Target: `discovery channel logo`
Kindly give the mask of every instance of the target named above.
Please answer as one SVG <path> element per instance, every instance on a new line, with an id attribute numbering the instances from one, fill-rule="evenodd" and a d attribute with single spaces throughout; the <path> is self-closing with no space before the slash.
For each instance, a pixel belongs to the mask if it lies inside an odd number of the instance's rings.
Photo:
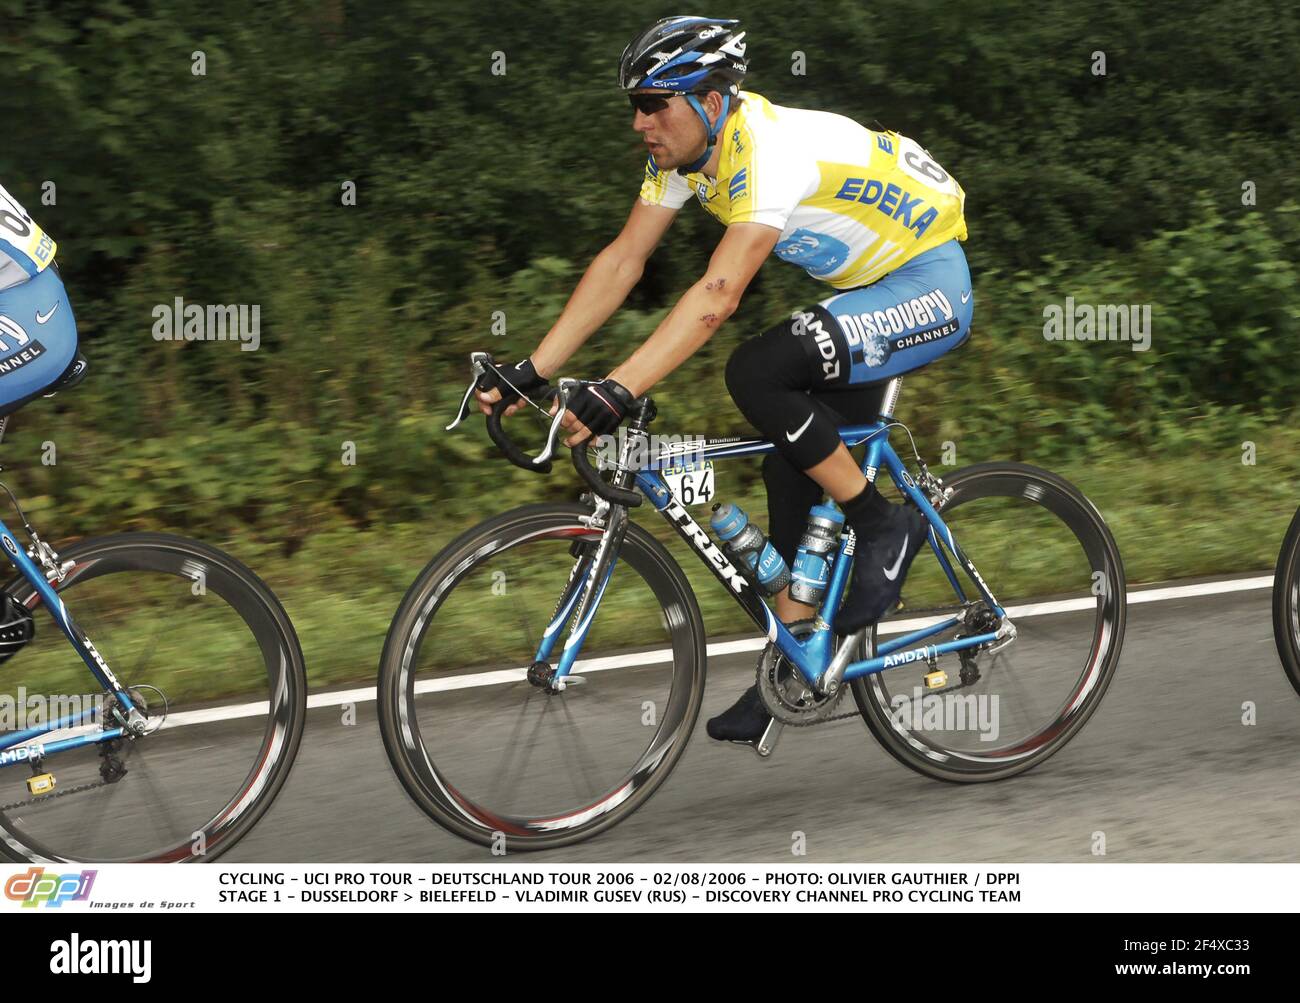
<path id="1" fill-rule="evenodd" d="M 23 908 L 34 907 L 44 904 L 53 907 L 60 907 L 64 901 L 88 901 L 97 870 L 88 870 L 67 874 L 46 873 L 44 868 L 32 867 L 28 871 L 12 875 L 5 884 L 5 895 L 8 899 L 21 902 Z"/>

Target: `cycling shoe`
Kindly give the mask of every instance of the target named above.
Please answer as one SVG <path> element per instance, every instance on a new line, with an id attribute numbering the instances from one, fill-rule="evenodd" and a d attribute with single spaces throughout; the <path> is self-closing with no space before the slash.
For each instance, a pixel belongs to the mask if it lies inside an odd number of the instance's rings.
<path id="1" fill-rule="evenodd" d="M 845 636 L 877 621 L 897 605 L 903 584 L 913 559 L 928 536 L 928 524 L 923 514 L 911 503 L 892 505 L 884 518 L 864 520 L 865 525 L 848 524 L 856 534 L 856 548 L 850 592 L 832 622 L 836 633 Z"/>
<path id="2" fill-rule="evenodd" d="M 706 733 L 714 740 L 750 743 L 761 738 L 771 719 L 759 695 L 756 685 L 748 688 L 730 708 L 709 720 L 706 725 Z"/>

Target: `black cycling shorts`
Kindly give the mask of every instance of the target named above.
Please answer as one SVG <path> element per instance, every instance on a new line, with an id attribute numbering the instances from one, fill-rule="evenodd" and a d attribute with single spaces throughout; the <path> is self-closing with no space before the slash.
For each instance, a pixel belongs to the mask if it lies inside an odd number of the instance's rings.
<path id="1" fill-rule="evenodd" d="M 840 445 L 839 426 L 877 421 L 885 387 L 890 379 L 924 365 L 967 340 L 974 306 L 968 266 L 960 246 L 955 239 L 917 256 L 870 286 L 839 293 L 744 342 L 733 353 L 726 366 L 726 384 L 733 399 L 748 421 L 776 446 L 777 454 L 767 456 L 763 468 L 769 502 L 769 527 L 775 547 L 789 562 L 811 506 L 822 499 L 822 489 L 803 472 L 829 458 Z"/>
<path id="2" fill-rule="evenodd" d="M 848 424 L 867 424 L 878 419 L 886 384 L 828 387 L 820 378 L 820 363 L 804 349 L 811 339 L 792 334 L 789 321 L 743 343 L 731 356 L 726 371 L 728 389 L 747 418 L 778 444 L 778 451 L 765 456 L 762 469 L 768 500 L 768 527 L 770 542 L 786 561 L 791 565 L 811 507 L 822 501 L 823 489 L 803 471 L 830 456 L 840 442 L 836 428 Z M 787 432 L 799 433 L 789 442 Z"/>

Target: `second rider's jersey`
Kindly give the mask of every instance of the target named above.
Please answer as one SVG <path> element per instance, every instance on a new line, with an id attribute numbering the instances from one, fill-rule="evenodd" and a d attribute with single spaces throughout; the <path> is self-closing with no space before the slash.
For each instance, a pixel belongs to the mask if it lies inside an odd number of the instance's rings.
<path id="1" fill-rule="evenodd" d="M 39 274 L 54 260 L 56 244 L 34 221 L 18 201 L 0 185 L 0 290 L 12 287 Z"/>
<path id="2" fill-rule="evenodd" d="M 964 190 L 918 143 L 897 133 L 872 131 L 843 116 L 825 112 L 781 107 L 752 92 L 741 92 L 742 104 L 728 117 L 718 141 L 722 144 L 716 181 L 699 172 L 684 175 L 657 168 L 651 156 L 647 163 L 640 197 L 648 202 L 676 209 L 695 197 L 708 212 L 723 223 L 758 222 L 782 231 L 773 253 L 840 290 L 871 284 L 912 258 L 951 239 L 965 240 Z"/>

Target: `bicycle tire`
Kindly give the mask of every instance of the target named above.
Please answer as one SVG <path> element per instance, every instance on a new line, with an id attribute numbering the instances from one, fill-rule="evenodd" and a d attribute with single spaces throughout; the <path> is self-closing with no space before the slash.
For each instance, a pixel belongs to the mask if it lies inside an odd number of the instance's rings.
<path id="1" fill-rule="evenodd" d="M 1272 606 L 1275 644 L 1286 676 L 1296 693 L 1300 696 L 1300 511 L 1296 512 L 1289 526 L 1280 549 L 1275 569 Z"/>
<path id="2" fill-rule="evenodd" d="M 958 783 L 974 783 L 1007 779 L 1037 766 L 1063 748 L 1094 714 L 1112 679 L 1121 657 L 1126 617 L 1126 587 L 1121 557 L 1113 537 L 1097 509 L 1079 490 L 1058 475 L 1026 464 L 999 462 L 964 467 L 943 480 L 952 493 L 940 508 L 941 513 L 982 497 L 1022 497 L 1038 500 L 1048 498 L 1073 520 L 1065 520 L 1097 570 L 1098 563 L 1104 567 L 1106 586 L 1102 598 L 1105 630 L 1095 630 L 1094 641 L 1106 641 L 1105 651 L 1095 658 L 1095 668 L 1079 685 L 1080 703 L 1066 703 L 1067 719 L 1054 722 L 1039 736 L 1041 743 L 1025 751 L 1017 749 L 1003 761 L 984 762 L 918 741 L 915 732 L 895 726 L 877 674 L 854 678 L 852 685 L 855 700 L 869 732 L 894 758 L 912 770 L 937 780 Z M 872 657 L 876 647 L 877 627 L 873 626 L 864 638 L 860 658 Z M 1010 494 L 989 494 L 996 488 L 1015 490 Z M 1091 539 L 1085 540 L 1079 536 L 1080 527 L 1089 532 Z"/>
<path id="3" fill-rule="evenodd" d="M 662 743 L 652 740 L 653 762 L 635 764 L 626 776 L 627 790 L 565 816 L 536 819 L 505 817 L 484 811 L 458 792 L 439 771 L 423 745 L 415 706 L 415 666 L 420 640 L 457 578 L 468 574 L 475 564 L 532 535 L 571 530 L 592 540 L 600 536 L 578 521 L 593 510 L 575 503 L 526 505 L 490 519 L 453 539 L 417 576 L 395 614 L 382 652 L 378 680 L 378 715 L 386 753 L 398 779 L 419 808 L 446 831 L 485 846 L 505 845 L 507 850 L 545 850 L 570 845 L 604 832 L 639 809 L 667 778 L 685 750 L 702 704 L 706 671 L 706 638 L 701 613 L 685 574 L 666 548 L 641 526 L 630 522 L 617 560 L 631 564 L 660 601 L 663 610 L 676 610 L 663 621 L 673 629 L 673 689 L 682 705 L 664 711 L 661 730 L 672 720 L 672 734 Z"/>
<path id="4" fill-rule="evenodd" d="M 307 683 L 303 653 L 291 621 L 273 591 L 242 562 L 211 546 L 175 535 L 156 533 L 123 533 L 88 539 L 62 548 L 59 558 L 73 563 L 64 580 L 53 584 L 61 596 L 76 586 L 116 571 L 160 571 L 188 578 L 195 569 L 204 569 L 205 587 L 227 602 L 244 621 L 266 661 L 268 676 L 268 714 L 258 754 L 243 782 L 222 808 L 171 846 L 141 856 L 73 856 L 28 833 L 4 812 L 0 812 L 0 855 L 15 861 L 122 862 L 212 862 L 231 850 L 265 814 L 284 785 L 297 754 L 305 724 Z M 42 604 L 31 583 L 20 576 L 11 579 L 4 588 L 19 602 L 35 610 Z M 116 665 L 116 673 L 127 687 L 134 685 L 130 665 Z M 77 619 L 75 590 L 66 603 L 71 617 Z M 139 740 L 141 749 L 148 748 L 149 736 Z M 21 669 L 21 651 L 12 664 Z"/>

